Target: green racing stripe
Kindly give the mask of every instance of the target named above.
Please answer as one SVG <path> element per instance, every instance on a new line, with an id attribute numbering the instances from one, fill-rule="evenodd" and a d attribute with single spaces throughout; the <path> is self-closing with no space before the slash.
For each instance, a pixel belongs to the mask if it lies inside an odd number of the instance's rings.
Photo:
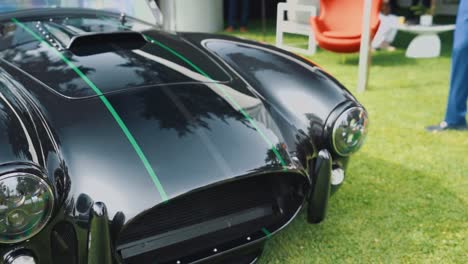
<path id="1" fill-rule="evenodd" d="M 215 86 L 231 104 L 235 106 L 236 110 L 240 112 L 262 138 L 270 147 L 272 151 L 275 155 L 279 161 L 284 171 L 288 170 L 288 167 L 284 159 L 277 148 L 259 127 L 255 121 L 239 104 L 222 86 L 199 67 L 187 58 L 173 49 L 149 36 L 143 33 L 142 34 L 149 42 L 158 46 L 162 48 L 180 59 L 186 63 L 203 76 L 213 82 Z M 129 30 L 134 31 L 130 27 L 122 25 L 118 25 L 118 27 Z"/>
<path id="2" fill-rule="evenodd" d="M 273 236 L 272 235 L 266 228 L 262 228 L 261 230 L 265 235 L 267 238 L 268 239 L 269 239 Z"/>
<path id="3" fill-rule="evenodd" d="M 15 18 L 12 18 L 13 23 L 22 28 L 41 43 L 55 52 L 57 56 L 75 72 L 97 95 L 113 117 L 132 146 L 140 159 L 156 187 L 164 203 L 169 199 L 162 185 L 155 172 L 141 148 L 132 134 L 115 109 L 99 88 L 75 65 L 58 50 L 53 47 L 39 35 Z M 204 71 L 188 59 L 173 49 L 154 39 L 145 34 L 144 36 L 149 42 L 158 46 L 164 49 L 180 59 L 189 65 L 200 74 L 209 79 L 212 80 L 215 86 L 222 94 L 244 117 L 252 126 L 261 137 L 271 148 L 284 170 L 287 170 L 287 164 L 275 145 L 271 141 L 258 126 L 254 119 L 250 116 L 228 92 Z"/>
<path id="4" fill-rule="evenodd" d="M 22 28 L 37 40 L 41 43 L 55 52 L 63 62 L 67 64 L 92 90 L 96 93 L 102 102 L 115 120 L 130 143 L 138 156 L 142 162 L 146 170 L 150 176 L 158 191 L 164 203 L 169 199 L 162 185 L 144 153 L 134 137 L 115 109 L 99 88 L 95 84 L 75 65 L 59 51 L 53 47 L 40 36 L 33 31 L 24 24 L 19 21 L 15 18 L 12 18 L 13 23 Z"/>
<path id="5" fill-rule="evenodd" d="M 240 112 L 244 117 L 255 129 L 262 138 L 271 148 L 283 168 L 283 170 L 287 170 L 287 165 L 284 159 L 281 155 L 277 148 L 258 126 L 254 120 L 239 104 L 226 90 L 224 87 L 223 87 L 195 64 L 185 57 L 171 48 L 152 38 L 146 35 L 143 35 L 148 41 L 159 46 L 177 57 L 189 65 L 199 73 L 213 82 L 215 86 L 230 103 L 235 106 L 236 110 Z"/>

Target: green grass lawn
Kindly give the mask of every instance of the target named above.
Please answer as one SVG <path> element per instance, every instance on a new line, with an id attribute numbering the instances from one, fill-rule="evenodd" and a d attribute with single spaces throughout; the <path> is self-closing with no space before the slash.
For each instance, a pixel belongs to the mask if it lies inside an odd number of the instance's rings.
<path id="1" fill-rule="evenodd" d="M 352 157 L 346 180 L 339 192 L 331 199 L 327 219 L 320 225 L 307 224 L 304 212 L 284 230 L 269 241 L 260 263 L 457 263 L 468 263 L 468 132 L 447 132 L 436 134 L 425 133 L 424 127 L 442 121 L 448 91 L 452 37 L 451 33 L 442 34 L 443 52 L 441 58 L 427 59 L 409 59 L 404 56 L 405 47 L 413 37 L 409 34 L 399 33 L 395 44 L 399 50 L 393 53 L 381 52 L 373 54 L 373 64 L 370 71 L 369 89 L 364 94 L 356 94 L 358 54 L 343 55 L 321 50 L 309 58 L 319 64 L 349 88 L 369 111 L 371 126 L 367 141 L 362 150 Z M 255 29 L 241 37 L 263 41 L 260 31 Z M 266 42 L 274 43 L 274 27 L 270 26 L 266 36 Z M 291 36 L 285 39 L 291 43 L 304 43 L 305 39 Z"/>

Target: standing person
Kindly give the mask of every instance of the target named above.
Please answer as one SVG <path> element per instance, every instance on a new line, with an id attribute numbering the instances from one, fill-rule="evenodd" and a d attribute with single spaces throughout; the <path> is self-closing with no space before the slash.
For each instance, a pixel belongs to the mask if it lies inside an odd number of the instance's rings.
<path id="1" fill-rule="evenodd" d="M 427 7 L 431 7 L 431 6 L 433 2 L 433 0 L 412 0 L 412 4 L 413 6 L 421 4 L 419 5 L 423 5 Z"/>
<path id="2" fill-rule="evenodd" d="M 247 27 L 249 11 L 249 0 L 228 0 L 228 26 L 225 31 L 228 32 L 233 32 L 234 30 L 237 26 L 237 23 L 238 9 L 240 3 L 241 5 L 240 30 L 240 32 L 244 33 L 247 32 Z"/>
<path id="3" fill-rule="evenodd" d="M 452 54 L 452 63 L 450 87 L 446 113 L 444 121 L 438 125 L 426 127 L 426 129 L 431 132 L 436 132 L 448 130 L 467 130 L 467 125 L 466 116 L 467 112 L 468 90 L 468 0 L 461 0 L 459 6 L 456 21 L 456 27 L 454 35 L 454 44 Z"/>
<path id="4" fill-rule="evenodd" d="M 381 49 L 389 51 L 395 51 L 395 48 L 391 44 L 394 40 L 398 30 L 397 27 L 399 23 L 399 18 L 395 15 L 391 14 L 392 9 L 391 5 L 390 0 L 384 0 L 382 3 L 380 12 L 379 16 L 381 22 L 377 32 L 372 42 L 372 49 Z"/>

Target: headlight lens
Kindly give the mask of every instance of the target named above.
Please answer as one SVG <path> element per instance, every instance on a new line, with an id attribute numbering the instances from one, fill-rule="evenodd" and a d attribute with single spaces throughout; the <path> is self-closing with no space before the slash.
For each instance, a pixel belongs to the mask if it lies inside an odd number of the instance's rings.
<path id="1" fill-rule="evenodd" d="M 40 178 L 34 175 L 33 174 L 15 174 L 0 178 L 0 243 L 15 243 L 23 241 L 37 234 L 47 223 L 51 215 L 54 201 L 52 192 L 48 184 Z"/>
<path id="2" fill-rule="evenodd" d="M 368 119 L 366 111 L 360 107 L 354 107 L 345 111 L 339 116 L 334 125 L 332 139 L 334 148 L 338 155 L 347 156 L 355 152 L 360 149 L 364 142 L 367 134 Z"/>

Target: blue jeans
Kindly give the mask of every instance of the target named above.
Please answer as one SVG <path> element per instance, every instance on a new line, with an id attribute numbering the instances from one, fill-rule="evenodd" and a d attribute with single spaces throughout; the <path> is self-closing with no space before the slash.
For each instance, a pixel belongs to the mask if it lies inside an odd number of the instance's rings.
<path id="1" fill-rule="evenodd" d="M 461 0 L 458 9 L 457 20 L 456 24 L 452 55 L 452 71 L 450 79 L 450 88 L 447 106 L 447 111 L 445 115 L 445 122 L 450 125 L 455 126 L 466 126 L 466 115 L 468 96 L 468 0 Z"/>
<path id="2" fill-rule="evenodd" d="M 241 2 L 241 13 L 240 26 L 242 27 L 246 27 L 248 22 L 249 8 L 249 0 L 229 0 L 228 7 L 228 25 L 232 27 L 237 27 L 237 19 L 239 2 Z"/>

